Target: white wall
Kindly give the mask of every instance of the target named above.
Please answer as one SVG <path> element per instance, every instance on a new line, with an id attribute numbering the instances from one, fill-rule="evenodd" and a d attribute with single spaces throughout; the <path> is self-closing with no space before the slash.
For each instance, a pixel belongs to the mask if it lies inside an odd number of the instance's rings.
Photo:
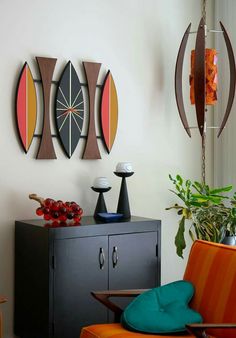
<path id="1" fill-rule="evenodd" d="M 177 53 L 182 36 L 189 22 L 196 28 L 200 19 L 200 1 L 192 0 L 122 0 L 118 1 L 110 0 L 50 0 L 27 0 L 23 1 L 1 0 L 0 5 L 1 18 L 0 23 L 1 56 L 0 71 L 1 104 L 0 143 L 0 185 L 1 189 L 0 204 L 1 221 L 0 226 L 0 293 L 6 295 L 10 301 L 3 306 L 6 337 L 13 337 L 13 287 L 14 219 L 36 219 L 34 212 L 37 205 L 28 199 L 28 194 L 33 192 L 42 196 L 78 201 L 87 215 L 93 213 L 97 195 L 89 189 L 95 176 L 108 176 L 113 189 L 107 194 L 106 199 L 109 211 L 116 211 L 120 180 L 112 174 L 118 161 L 131 161 L 136 174 L 128 181 L 131 208 L 133 214 L 162 219 L 162 283 L 181 278 L 186 262 L 176 257 L 173 241 L 177 227 L 177 218 L 174 213 L 165 211 L 165 207 L 169 206 L 176 201 L 168 190 L 171 186 L 168 180 L 168 173 L 181 173 L 185 178 L 200 179 L 200 139 L 198 131 L 193 131 L 193 138 L 189 139 L 180 122 L 174 97 L 174 70 Z M 39 76 L 34 56 L 46 56 L 59 58 L 53 79 L 57 79 L 66 62 L 71 59 L 83 80 L 81 60 L 103 62 L 101 80 L 108 68 L 112 71 L 116 84 L 119 98 L 119 126 L 116 141 L 110 156 L 106 154 L 103 147 L 99 144 L 103 160 L 80 160 L 84 143 L 81 141 L 72 158 L 68 161 L 55 139 L 54 143 L 58 160 L 35 160 L 38 140 L 34 140 L 28 155 L 24 154 L 17 139 L 14 116 L 14 99 L 16 83 L 20 69 L 24 61 L 28 61 L 34 74 Z M 193 109 L 188 106 L 188 112 L 191 123 L 196 125 Z M 208 159 L 208 176 L 211 180 L 211 160 Z M 190 37 L 189 51 L 194 40 Z M 188 84 L 188 71 L 185 77 Z"/>

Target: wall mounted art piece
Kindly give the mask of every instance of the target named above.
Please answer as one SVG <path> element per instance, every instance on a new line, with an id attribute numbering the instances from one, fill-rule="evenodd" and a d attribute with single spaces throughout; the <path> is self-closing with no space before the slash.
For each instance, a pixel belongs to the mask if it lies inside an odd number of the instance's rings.
<path id="1" fill-rule="evenodd" d="M 84 65 L 85 72 L 87 79 L 88 84 L 89 102 L 89 120 L 88 135 L 86 144 L 83 156 L 84 159 L 99 159 L 101 158 L 97 142 L 95 126 L 95 116 L 94 112 L 95 106 L 95 97 L 97 80 L 101 65 L 100 63 L 84 62 L 83 63 L 83 67 Z"/>
<path id="2" fill-rule="evenodd" d="M 118 120 L 118 103 L 116 90 L 114 81 L 109 70 L 102 84 L 98 84 L 98 77 L 101 66 L 101 63 L 89 62 L 83 62 L 85 78 L 87 79 L 87 83 L 81 83 L 74 67 L 70 61 L 66 65 L 58 82 L 52 79 L 57 60 L 56 58 L 36 57 L 40 75 L 40 79 L 34 79 L 30 71 L 28 64 L 26 62 L 21 72 L 16 94 L 16 115 L 20 138 L 25 152 L 29 150 L 33 137 L 40 137 L 40 142 L 37 157 L 37 159 L 57 159 L 53 143 L 52 138 L 58 138 L 63 149 L 68 158 L 71 158 L 81 138 L 85 140 L 84 149 L 82 159 L 100 159 L 101 155 L 98 145 L 97 138 L 103 141 L 108 153 L 110 153 L 116 135 Z M 42 132 L 35 135 L 37 102 L 35 83 L 41 86 L 43 101 L 43 111 L 38 115 L 42 114 L 43 119 Z M 97 109 L 95 97 L 100 97 L 101 105 L 101 109 Z M 51 123 L 55 124 L 57 132 L 56 135 L 51 133 Z M 54 98 L 51 92 L 52 84 L 56 86 L 56 93 Z M 51 100 L 55 100 L 54 105 L 54 112 L 51 108 L 52 104 Z M 96 130 L 101 130 L 103 135 L 97 135 Z M 88 99 L 87 105 L 85 98 Z M 98 120 L 98 126 L 95 125 Z M 87 126 L 84 124 L 85 119 Z"/>
<path id="3" fill-rule="evenodd" d="M 27 63 L 25 63 L 22 69 L 19 80 L 17 88 L 16 101 L 16 113 L 17 125 L 21 142 L 24 150 L 27 153 L 31 144 L 34 135 L 36 124 L 37 114 L 37 110 L 36 91 L 34 81 L 29 67 Z"/>
<path id="4" fill-rule="evenodd" d="M 50 120 L 50 97 L 51 85 L 53 74 L 57 59 L 53 58 L 36 57 L 40 72 L 41 76 L 43 93 L 44 103 L 44 107 L 43 128 L 42 135 L 39 149 L 37 157 L 39 159 L 56 159 L 56 155 L 55 153 L 51 135 Z"/>
<path id="5" fill-rule="evenodd" d="M 110 153 L 112 147 L 114 142 L 117 130 L 118 120 L 118 102 L 116 89 L 114 81 L 110 71 L 108 71 L 104 84 L 102 95 L 101 106 L 101 123 L 103 136 L 104 140 L 108 153 Z"/>
<path id="6" fill-rule="evenodd" d="M 81 134 L 83 126 L 84 116 L 84 101 L 82 89 L 78 76 L 71 62 L 69 61 L 66 66 L 63 72 L 58 84 L 55 103 L 56 123 L 60 139 L 63 147 L 66 153 L 69 158 L 71 157 L 79 141 Z"/>

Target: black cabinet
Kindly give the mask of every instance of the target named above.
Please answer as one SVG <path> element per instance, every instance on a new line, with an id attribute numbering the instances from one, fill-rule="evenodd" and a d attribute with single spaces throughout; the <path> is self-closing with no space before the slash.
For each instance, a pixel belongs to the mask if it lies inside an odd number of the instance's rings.
<path id="1" fill-rule="evenodd" d="M 54 312 L 55 332 L 55 337 L 68 337 L 68 332 L 71 332 L 73 336 L 79 337 L 78 330 L 84 325 L 88 325 L 92 322 L 107 322 L 107 314 L 106 309 L 96 303 L 90 294 L 91 290 L 97 289 L 102 290 L 107 288 L 108 267 L 107 263 L 108 253 L 108 245 L 107 236 L 97 236 L 95 237 L 88 237 L 60 240 L 56 240 L 54 248 L 55 258 L 54 285 Z M 100 258 L 100 248 L 103 252 L 104 258 Z M 99 257 L 101 261 L 100 265 Z"/>
<path id="2" fill-rule="evenodd" d="M 137 217 L 133 217 L 128 221 L 123 221 L 115 223 L 104 223 L 95 221 L 93 217 L 83 217 L 81 226 L 76 226 L 56 228 L 46 228 L 42 220 L 22 221 L 16 221 L 15 236 L 15 334 L 23 338 L 69 338 L 78 338 L 82 327 L 94 323 L 103 323 L 108 321 L 108 311 L 89 294 L 93 290 L 144 288 L 150 288 L 160 284 L 160 249 L 161 221 Z"/>

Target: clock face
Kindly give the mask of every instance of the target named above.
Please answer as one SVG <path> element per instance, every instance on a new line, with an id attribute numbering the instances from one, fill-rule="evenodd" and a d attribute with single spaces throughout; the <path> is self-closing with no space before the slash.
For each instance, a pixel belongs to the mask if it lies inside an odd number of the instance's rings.
<path id="1" fill-rule="evenodd" d="M 84 101 L 82 89 L 78 76 L 71 62 L 69 61 L 66 66 L 63 72 L 57 88 L 55 110 L 56 123 L 60 139 L 64 149 L 66 153 L 69 158 L 71 157 L 79 141 L 81 134 L 83 126 L 84 116 Z"/>

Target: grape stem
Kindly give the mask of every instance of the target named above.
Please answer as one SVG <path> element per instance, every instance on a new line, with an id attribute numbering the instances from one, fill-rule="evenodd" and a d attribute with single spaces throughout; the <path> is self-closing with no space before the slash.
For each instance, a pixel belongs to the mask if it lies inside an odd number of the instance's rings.
<path id="1" fill-rule="evenodd" d="M 44 206 L 44 198 L 37 196 L 37 194 L 31 194 L 30 193 L 29 198 L 34 200 L 40 203 L 41 206 Z"/>

